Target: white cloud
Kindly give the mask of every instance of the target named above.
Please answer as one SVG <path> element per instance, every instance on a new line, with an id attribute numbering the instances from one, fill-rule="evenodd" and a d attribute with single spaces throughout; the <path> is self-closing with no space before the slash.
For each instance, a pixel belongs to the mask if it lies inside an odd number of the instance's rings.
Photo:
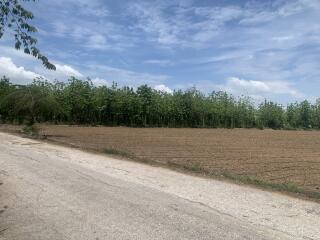
<path id="1" fill-rule="evenodd" d="M 128 34 L 125 34 L 125 27 L 117 24 L 110 21 L 91 21 L 87 19 L 84 21 L 80 18 L 74 17 L 69 18 L 67 23 L 60 19 L 55 19 L 51 22 L 50 22 L 52 30 L 49 34 L 53 35 L 53 36 L 66 39 L 75 43 L 80 47 L 84 47 L 90 50 L 121 51 L 127 48 L 132 47 L 134 43 L 133 39 L 127 40 L 129 39 Z"/>
<path id="2" fill-rule="evenodd" d="M 56 7 L 58 6 L 61 10 L 63 7 L 64 11 L 65 9 L 69 10 L 69 12 L 73 11 L 75 13 L 73 14 L 78 14 L 83 16 L 98 17 L 105 17 L 110 15 L 110 12 L 108 8 L 104 5 L 104 1 L 98 0 L 89 0 L 91 1 L 85 0 L 67 0 L 69 1 L 61 0 L 57 0 L 53 1 L 47 1 L 47 3 L 45 3 L 51 7 Z M 63 11 L 60 12 L 63 13 Z"/>
<path id="3" fill-rule="evenodd" d="M 0 57 L 5 57 L 10 58 L 12 57 L 25 60 L 30 60 L 34 59 L 34 57 L 30 55 L 26 54 L 22 51 L 20 50 L 16 50 L 15 48 L 7 46 L 0 46 Z"/>
<path id="4" fill-rule="evenodd" d="M 70 66 L 66 65 L 55 64 L 56 68 L 56 71 L 59 75 L 59 73 L 63 74 L 67 76 L 82 77 L 84 77 L 81 73 Z"/>
<path id="5" fill-rule="evenodd" d="M 315 8 L 315 6 L 320 6 L 320 5 L 315 2 L 318 0 L 293 0 L 291 1 L 281 1 L 273 3 L 274 8 L 270 8 L 266 5 L 263 4 L 250 6 L 250 5 L 246 8 L 244 8 L 244 13 L 242 18 L 239 23 L 244 25 L 250 24 L 255 25 L 253 24 L 267 23 L 278 18 L 282 18 L 289 17 L 296 14 L 303 12 L 305 10 Z"/>
<path id="6" fill-rule="evenodd" d="M 4 75 L 10 78 L 12 82 L 20 84 L 29 83 L 34 79 L 41 76 L 41 75 L 38 74 L 32 71 L 27 70 L 23 67 L 22 66 L 18 66 L 13 62 L 11 58 L 4 57 L 0 57 L 0 75 L 2 76 Z"/>
<path id="7" fill-rule="evenodd" d="M 89 37 L 88 42 L 86 46 L 87 46 L 94 49 L 104 49 L 107 43 L 106 37 L 100 34 L 94 34 L 90 36 Z"/>
<path id="8" fill-rule="evenodd" d="M 236 77 L 232 77 L 227 80 L 226 84 L 218 86 L 223 90 L 230 92 L 237 95 L 241 95 L 242 94 L 251 96 L 272 95 L 288 95 L 299 98 L 303 96 L 300 92 L 293 88 L 292 84 L 286 81 L 267 81 L 249 80 L 241 79 Z"/>
<path id="9" fill-rule="evenodd" d="M 232 20 L 237 19 L 243 15 L 243 9 L 239 7 L 235 6 L 227 6 L 225 7 L 201 7 L 195 8 L 195 14 L 210 19 L 214 25 L 220 25 Z M 213 26 L 208 26 L 211 27 Z"/>
<path id="10" fill-rule="evenodd" d="M 44 66 L 39 66 L 35 67 L 35 71 L 45 77 L 46 79 L 51 80 L 67 81 L 68 78 L 72 77 L 81 78 L 81 79 L 85 77 L 84 75 L 74 68 L 68 65 L 56 63 L 53 64 L 56 66 L 56 71 L 48 70 L 43 67 Z"/>
<path id="11" fill-rule="evenodd" d="M 156 90 L 161 92 L 168 93 L 172 94 L 173 92 L 173 90 L 168 87 L 167 86 L 163 84 L 158 84 L 160 85 L 157 85 L 153 88 Z"/>
<path id="12" fill-rule="evenodd" d="M 105 1 L 99 0 L 92 0 L 88 1 L 82 0 L 71 0 L 67 1 L 59 0 L 54 1 L 44 1 L 44 3 L 40 5 L 44 8 L 52 8 L 54 13 L 45 15 L 41 12 L 37 13 L 49 24 L 46 28 L 46 35 L 64 39 L 77 45 L 78 49 L 84 47 L 90 50 L 119 51 L 132 46 L 134 41 L 128 41 L 128 35 L 127 26 L 120 24 L 110 19 L 113 16 Z"/>
<path id="13" fill-rule="evenodd" d="M 255 10 L 253 11 L 247 11 L 245 15 L 247 15 L 239 21 L 239 24 L 248 25 L 250 25 L 262 23 L 269 22 L 275 18 L 277 17 L 276 13 L 267 11 L 257 12 Z"/>
<path id="14" fill-rule="evenodd" d="M 31 65 L 30 69 L 26 69 L 23 67 L 16 64 L 12 57 L 0 57 L 0 76 L 6 75 L 15 83 L 25 84 L 30 82 L 37 77 L 41 77 L 50 81 L 56 80 L 63 81 L 67 81 L 71 77 L 75 77 L 83 80 L 87 76 L 97 76 L 91 79 L 93 83 L 98 86 L 105 85 L 113 81 L 123 85 L 138 86 L 143 84 L 156 85 L 169 79 L 169 76 L 165 75 L 156 75 L 143 72 L 137 72 L 119 68 L 112 67 L 104 65 L 98 65 L 90 64 L 86 65 L 85 74 L 79 71 L 70 65 L 52 62 L 56 65 L 56 71 L 48 70 L 39 64 L 34 64 L 38 62 L 32 58 L 28 58 L 24 65 Z"/>
<path id="15" fill-rule="evenodd" d="M 155 4 L 143 4 L 140 3 L 136 4 L 130 5 L 129 10 L 129 14 L 137 18 L 138 21 L 134 28 L 141 29 L 151 35 L 151 40 L 154 40 L 162 44 L 174 44 L 178 42 L 177 35 L 179 30 L 176 26 L 171 23 L 171 18 L 163 18 L 163 12 L 162 6 L 155 7 Z"/>
<path id="16" fill-rule="evenodd" d="M 284 17 L 290 16 L 296 14 L 300 12 L 304 9 L 310 7 L 310 5 L 311 1 L 299 0 L 295 0 L 297 1 L 292 1 L 285 4 L 277 10 L 278 15 Z"/>
<path id="17" fill-rule="evenodd" d="M 110 15 L 110 12 L 106 7 L 102 6 L 96 6 L 88 7 L 88 5 L 82 6 L 79 12 L 81 15 L 93 17 L 106 17 Z M 89 2 L 88 0 L 87 2 Z"/>
<path id="18" fill-rule="evenodd" d="M 295 37 L 293 36 L 278 36 L 276 37 L 272 37 L 272 40 L 280 42 L 291 40 Z"/>
<path id="19" fill-rule="evenodd" d="M 96 78 L 91 79 L 92 83 L 96 86 L 107 86 L 109 84 L 108 81 L 102 78 L 100 78 L 96 77 Z"/>
<path id="20" fill-rule="evenodd" d="M 0 57 L 0 76 L 4 75 L 10 78 L 12 82 L 20 84 L 24 84 L 32 82 L 32 80 L 38 77 L 41 77 L 52 81 L 56 79 L 62 81 L 66 81 L 69 77 L 73 76 L 79 78 L 84 78 L 84 75 L 72 67 L 68 65 L 64 64 L 54 63 L 56 67 L 56 71 L 49 70 L 45 69 L 42 65 L 38 64 L 32 68 L 34 70 L 29 70 L 22 66 L 16 64 L 11 57 Z M 37 61 L 32 58 L 26 58 L 33 63 Z"/>
<path id="21" fill-rule="evenodd" d="M 130 5 L 127 11 L 136 21 L 132 23 L 131 31 L 138 29 L 146 33 L 146 39 L 152 42 L 160 43 L 160 46 L 169 46 L 176 45 L 180 47 L 190 47 L 194 48 L 205 47 L 209 47 L 220 38 L 222 33 L 226 34 L 224 31 L 229 23 L 232 22 L 233 27 L 255 27 L 259 24 L 268 24 L 274 21 L 284 19 L 290 19 L 290 17 L 307 11 L 313 11 L 318 8 L 320 9 L 320 1 L 316 0 L 294 0 L 290 1 L 279 1 L 275 3 L 265 3 L 257 1 L 249 1 L 243 6 L 230 5 L 218 6 L 206 6 L 198 7 L 194 4 L 181 5 L 179 1 L 157 1 L 157 4 L 148 2 L 138 2 Z M 276 41 L 287 40 L 280 37 Z M 248 4 L 252 2 L 256 2 L 256 4 Z"/>
<path id="22" fill-rule="evenodd" d="M 132 71 L 125 69 L 112 67 L 104 65 L 94 64 L 88 64 L 87 66 L 89 69 L 89 73 L 96 74 L 97 70 L 101 76 L 109 82 L 115 81 L 116 82 L 120 84 L 133 86 L 137 86 L 143 84 L 148 84 L 152 85 L 160 83 L 165 81 L 170 77 L 166 75 L 156 75 L 143 72 L 138 72 Z"/>
<path id="23" fill-rule="evenodd" d="M 128 14 L 134 17 L 137 21 L 133 29 L 139 29 L 147 33 L 147 39 L 153 42 L 157 42 L 163 45 L 178 45 L 181 47 L 201 47 L 203 44 L 208 43 L 218 34 L 220 28 L 224 26 L 228 22 L 239 18 L 243 13 L 243 9 L 237 6 L 215 7 L 196 7 L 189 4 L 180 4 L 176 1 L 163 1 L 156 4 L 147 2 L 132 4 L 128 9 Z M 167 13 L 173 11 L 172 15 Z"/>
<path id="24" fill-rule="evenodd" d="M 254 26 L 261 23 L 269 23 L 278 18 L 286 18 L 304 11 L 305 10 L 311 10 L 320 5 L 316 0 L 295 0 L 291 1 L 280 1 L 272 7 L 265 3 L 258 2 L 255 4 L 246 4 L 243 6 L 228 5 L 220 6 L 211 6 L 197 7 L 189 4 L 185 5 L 179 4 L 179 1 L 161 1 L 156 4 L 147 2 L 140 2 L 130 5 L 128 9 L 128 14 L 134 17 L 137 21 L 134 25 L 133 29 L 139 29 L 143 31 L 147 34 L 147 40 L 159 43 L 163 45 L 177 45 L 181 47 L 193 47 L 210 46 L 213 40 L 218 37 L 222 30 L 229 22 L 233 21 L 235 25 L 249 25 Z"/>
<path id="25" fill-rule="evenodd" d="M 144 63 L 146 64 L 150 64 L 162 66 L 166 66 L 173 65 L 173 64 L 170 60 L 160 59 L 151 59 L 149 60 L 145 60 Z"/>

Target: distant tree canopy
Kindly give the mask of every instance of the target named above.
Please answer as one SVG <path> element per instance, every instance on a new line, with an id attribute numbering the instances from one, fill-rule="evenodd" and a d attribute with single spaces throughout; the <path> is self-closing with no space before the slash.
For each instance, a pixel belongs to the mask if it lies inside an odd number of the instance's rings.
<path id="1" fill-rule="evenodd" d="M 13 85 L 7 77 L 1 77 L 0 82 L 0 122 L 7 123 L 23 123 L 32 124 L 36 122 L 47 122 L 56 123 L 101 125 L 114 126 L 145 127 L 190 127 L 213 128 L 262 128 L 285 129 L 320 129 L 320 100 L 313 104 L 306 101 L 289 104 L 286 108 L 279 104 L 266 100 L 257 106 L 247 97 L 236 98 L 225 92 L 213 92 L 206 95 L 194 88 L 185 91 L 179 90 L 175 91 L 171 94 L 155 90 L 145 84 L 135 89 L 128 87 L 119 87 L 114 83 L 111 87 L 103 86 L 94 86 L 90 80 L 82 80 L 71 77 L 67 83 L 58 81 L 51 83 L 43 79 L 37 79 L 27 85 Z"/>
<path id="2" fill-rule="evenodd" d="M 3 37 L 7 30 L 11 30 L 13 33 L 15 41 L 14 47 L 19 50 L 19 49 L 23 49 L 24 53 L 29 54 L 39 59 L 47 69 L 56 70 L 55 66 L 49 62 L 48 58 L 41 53 L 39 49 L 36 48 L 37 39 L 32 36 L 33 33 L 37 32 L 37 29 L 29 23 L 34 17 L 33 13 L 27 10 L 22 6 L 21 2 L 35 2 L 35 0 L 0 0 L 0 39 Z"/>

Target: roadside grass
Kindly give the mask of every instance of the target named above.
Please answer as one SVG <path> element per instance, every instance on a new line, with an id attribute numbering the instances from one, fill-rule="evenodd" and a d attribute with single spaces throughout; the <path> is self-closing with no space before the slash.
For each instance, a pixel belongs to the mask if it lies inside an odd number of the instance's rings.
<path id="1" fill-rule="evenodd" d="M 261 189 L 267 189 L 280 192 L 287 193 L 296 194 L 307 197 L 310 199 L 315 199 L 318 203 L 320 200 L 320 192 L 308 191 L 302 188 L 291 182 L 285 183 L 275 183 L 257 178 L 253 176 L 240 175 L 231 173 L 226 171 L 210 171 L 203 168 L 197 164 L 189 166 L 185 165 L 181 165 L 171 162 L 167 162 L 167 164 L 170 168 L 184 170 L 188 172 L 198 174 L 217 179 L 225 179 L 237 183 L 249 185 L 257 187 Z"/>
<path id="2" fill-rule="evenodd" d="M 275 190 L 275 191 L 291 193 L 297 194 L 305 196 L 309 198 L 316 199 L 318 202 L 320 199 L 320 192 L 308 191 L 302 188 L 291 182 L 283 183 L 274 183 L 269 181 L 263 180 L 253 176 L 241 175 L 235 174 L 225 171 L 221 172 L 217 171 L 208 171 L 196 165 L 197 166 L 193 166 L 190 168 L 186 168 L 192 171 L 196 170 L 197 173 L 203 173 L 206 175 L 214 177 L 220 177 L 231 180 L 231 181 L 244 184 L 255 186 L 259 188 L 264 189 Z"/>
<path id="3" fill-rule="evenodd" d="M 169 168 L 169 169 L 192 173 L 212 178 L 219 179 L 224 179 L 229 180 L 236 183 L 249 185 L 257 187 L 261 189 L 267 189 L 280 192 L 286 193 L 297 194 L 301 196 L 304 196 L 317 201 L 320 201 L 320 192 L 316 192 L 308 191 L 302 188 L 291 182 L 285 183 L 275 183 L 260 179 L 256 177 L 252 176 L 241 175 L 235 174 L 225 171 L 210 171 L 201 167 L 199 164 L 187 165 L 182 165 L 178 164 L 168 161 L 166 163 L 149 160 L 144 158 L 140 158 L 124 150 L 111 148 L 106 150 L 105 148 L 104 153 L 117 156 L 123 157 L 127 159 L 144 163 L 151 165 L 155 165 Z"/>
<path id="4" fill-rule="evenodd" d="M 39 127 L 35 125 L 27 125 L 22 128 L 21 133 L 26 137 L 34 139 L 46 139 L 46 135 L 44 135 L 41 131 L 40 127 Z"/>
<path id="5" fill-rule="evenodd" d="M 114 148 L 107 148 L 109 149 L 105 149 L 104 152 L 105 154 L 114 155 L 126 158 L 133 159 L 134 159 L 134 156 L 130 153 L 127 151 L 122 150 Z"/>
<path id="6" fill-rule="evenodd" d="M 320 192 L 308 191 L 302 188 L 291 182 L 283 183 L 274 183 L 256 178 L 257 177 L 247 176 L 243 176 L 235 175 L 228 173 L 224 173 L 224 177 L 236 181 L 246 184 L 253 185 L 261 188 L 274 190 L 282 192 L 286 192 L 291 193 L 307 196 L 307 197 L 315 199 L 319 201 L 320 199 Z"/>
<path id="7" fill-rule="evenodd" d="M 39 135 L 39 130 L 40 132 L 39 128 L 33 125 L 27 125 L 22 128 L 22 133 L 27 135 L 31 137 L 38 137 Z"/>

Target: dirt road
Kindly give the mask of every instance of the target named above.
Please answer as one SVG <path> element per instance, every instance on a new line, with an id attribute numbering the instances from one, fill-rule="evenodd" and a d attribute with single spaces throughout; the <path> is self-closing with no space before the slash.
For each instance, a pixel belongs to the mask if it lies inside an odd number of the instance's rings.
<path id="1" fill-rule="evenodd" d="M 256 240 L 263 239 L 320 239 L 320 204 L 293 198 L 279 194 L 219 181 L 190 176 L 164 169 L 102 156 L 1 133 L 0 134 L 0 239 L 13 240 L 80 239 L 143 239 L 248 239 Z"/>

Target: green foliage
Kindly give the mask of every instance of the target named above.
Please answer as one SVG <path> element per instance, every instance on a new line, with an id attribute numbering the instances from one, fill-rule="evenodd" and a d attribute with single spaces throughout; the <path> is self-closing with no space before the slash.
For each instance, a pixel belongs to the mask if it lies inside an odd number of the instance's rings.
<path id="1" fill-rule="evenodd" d="M 72 77 L 67 84 L 64 89 L 63 96 L 63 100 L 67 107 L 67 116 L 69 120 L 73 123 L 78 123 L 82 124 L 89 123 L 96 123 L 96 116 L 95 107 L 97 107 L 93 105 L 93 86 L 91 80 L 83 81 L 79 80 L 73 77 Z"/>
<path id="2" fill-rule="evenodd" d="M 39 137 L 39 128 L 34 125 L 30 126 L 31 125 L 26 125 L 22 130 L 23 133 L 31 137 Z"/>
<path id="3" fill-rule="evenodd" d="M 104 153 L 112 155 L 115 155 L 127 158 L 134 158 L 134 156 L 130 153 L 126 151 L 112 148 L 108 149 L 105 149 Z"/>
<path id="4" fill-rule="evenodd" d="M 0 100 L 0 109 L 4 112 L 3 114 L 8 118 L 12 120 L 16 120 L 21 123 L 26 120 L 28 125 L 32 125 L 36 122 L 41 122 L 46 121 L 53 120 L 60 109 L 60 107 L 53 94 L 52 89 L 52 85 L 46 81 L 44 81 L 41 79 L 36 79 L 32 84 L 24 86 L 17 86 Z"/>
<path id="5" fill-rule="evenodd" d="M 33 33 L 37 32 L 37 30 L 34 26 L 29 23 L 35 16 L 31 12 L 27 10 L 22 6 L 21 2 L 35 2 L 35 0 L 0 0 L 0 39 L 4 36 L 5 31 L 10 31 L 14 37 L 15 41 L 14 47 L 17 49 L 23 49 L 24 53 L 29 54 L 39 59 L 47 69 L 56 70 L 55 66 L 49 62 L 48 58 L 41 53 L 36 47 L 37 39 L 32 36 Z"/>
<path id="6" fill-rule="evenodd" d="M 8 95 L 13 89 L 13 87 L 10 82 L 9 78 L 8 78 L 4 76 L 0 79 L 0 99 L 3 96 Z"/>
<path id="7" fill-rule="evenodd" d="M 140 86 L 135 90 L 129 87 L 118 87 L 115 83 L 110 87 L 103 86 L 97 87 L 93 85 L 90 79 L 82 80 L 71 77 L 67 83 L 59 82 L 50 83 L 42 79 L 37 79 L 31 84 L 24 86 L 12 85 L 7 77 L 3 77 L 0 81 L 0 121 L 5 122 L 16 122 L 21 123 L 26 122 L 31 125 L 36 122 L 44 122 L 78 124 L 139 127 L 184 127 L 207 128 L 249 128 L 298 129 L 320 128 L 320 100 L 313 105 L 306 101 L 299 103 L 289 104 L 286 109 L 279 104 L 269 101 L 265 101 L 256 107 L 250 98 L 244 97 L 236 98 L 224 92 L 216 92 L 206 95 L 194 88 L 184 91 L 178 90 L 170 94 L 157 91 L 146 85 Z"/>
<path id="8" fill-rule="evenodd" d="M 283 128 L 284 124 L 284 118 L 285 114 L 284 110 L 282 106 L 276 103 L 269 101 L 265 100 L 264 102 L 260 104 L 258 110 L 257 114 L 258 118 L 259 126 L 270 128 L 277 129 Z"/>

